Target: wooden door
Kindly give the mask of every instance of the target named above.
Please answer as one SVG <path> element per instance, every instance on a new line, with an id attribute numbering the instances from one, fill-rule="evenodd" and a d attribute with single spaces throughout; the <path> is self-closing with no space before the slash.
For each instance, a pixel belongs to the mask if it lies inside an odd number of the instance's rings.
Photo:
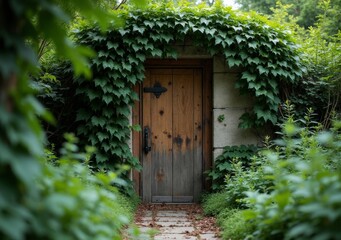
<path id="1" fill-rule="evenodd" d="M 190 202 L 197 201 L 202 188 L 203 136 L 202 126 L 203 122 L 203 73 L 201 68 L 189 68 L 185 69 L 169 68 L 146 69 L 146 76 L 142 90 L 143 97 L 142 106 L 142 127 L 143 157 L 142 161 L 143 169 L 142 175 L 143 189 L 143 200 L 146 202 Z"/>

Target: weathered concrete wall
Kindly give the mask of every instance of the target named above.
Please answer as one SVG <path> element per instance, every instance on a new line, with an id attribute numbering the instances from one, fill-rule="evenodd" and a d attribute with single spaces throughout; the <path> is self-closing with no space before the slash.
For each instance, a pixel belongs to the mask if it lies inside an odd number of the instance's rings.
<path id="1" fill-rule="evenodd" d="M 253 99 L 249 96 L 241 96 L 238 90 L 234 87 L 237 77 L 238 69 L 229 69 L 226 65 L 223 57 L 219 56 L 215 56 L 213 60 L 213 155 L 214 159 L 222 153 L 223 147 L 228 146 L 246 144 L 258 144 L 258 139 L 255 133 L 251 130 L 246 130 L 238 128 L 239 122 L 239 117 L 252 106 Z M 223 116 L 224 120 L 222 121 L 218 121 L 219 116 Z"/>

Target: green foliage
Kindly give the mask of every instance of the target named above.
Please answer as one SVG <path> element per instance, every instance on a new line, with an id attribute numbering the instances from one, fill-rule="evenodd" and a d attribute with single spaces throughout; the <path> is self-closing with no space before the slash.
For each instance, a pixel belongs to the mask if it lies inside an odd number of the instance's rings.
<path id="1" fill-rule="evenodd" d="M 331 25 L 335 24 L 330 19 L 330 11 L 334 11 L 332 7 L 329 3 L 329 1 L 323 1 L 319 6 L 323 13 L 320 15 L 315 27 L 309 29 L 307 36 L 302 38 L 302 48 L 306 55 L 305 59 L 309 64 L 307 79 L 315 83 L 323 82 L 322 88 L 324 88 L 324 94 L 319 94 L 324 99 L 324 103 L 323 107 L 325 108 L 324 117 L 322 120 L 325 127 L 329 127 L 332 116 L 337 110 L 340 114 L 341 104 L 340 98 L 341 90 L 341 43 L 341 34 L 339 33 L 333 35 L 329 34 Z"/>
<path id="2" fill-rule="evenodd" d="M 253 159 L 250 167 L 246 171 L 242 166 L 240 162 L 233 164 L 234 176 L 227 176 L 226 181 L 225 190 L 228 196 L 226 200 L 228 201 L 230 208 L 235 208 L 244 209 L 249 207 L 249 203 L 245 199 L 246 195 L 245 192 L 250 191 L 267 192 L 271 189 L 273 184 L 271 180 L 272 179 L 268 179 L 266 174 L 262 170 L 264 160 L 260 157 L 258 157 Z"/>
<path id="3" fill-rule="evenodd" d="M 62 154 L 60 158 L 56 157 L 53 152 L 47 150 L 45 154 L 47 161 L 42 158 L 42 175 L 32 181 L 38 187 L 37 188 L 34 196 L 27 195 L 23 196 L 22 209 L 13 209 L 15 205 L 7 206 L 7 210 L 2 212 L 0 224 L 0 233 L 1 239 L 117 239 L 121 239 L 122 230 L 132 219 L 136 204 L 128 198 L 118 193 L 117 189 L 111 185 L 119 180 L 117 174 L 100 172 L 93 173 L 87 165 L 94 148 L 87 148 L 87 153 L 79 153 L 78 148 L 75 144 L 77 140 L 73 135 L 67 135 L 68 142 L 66 142 L 61 150 Z M 7 187 L 2 189 L 10 196 L 13 190 Z M 1 201 L 6 195 L 1 195 Z"/>
<path id="4" fill-rule="evenodd" d="M 204 196 L 202 200 L 202 204 L 204 212 L 207 215 L 218 215 L 220 212 L 229 207 L 228 203 L 226 200 L 228 196 L 226 192 L 216 192 L 218 193 L 214 193 Z"/>
<path id="5" fill-rule="evenodd" d="M 245 128 L 262 126 L 267 123 L 276 123 L 280 97 L 279 86 L 283 83 L 293 83 L 302 73 L 302 69 L 296 49 L 289 36 L 269 26 L 267 21 L 256 15 L 252 17 L 236 14 L 229 8 L 224 8 L 218 4 L 209 9 L 201 5 L 195 8 L 186 6 L 176 7 L 169 3 L 151 5 L 143 11 L 138 11 L 131 9 L 119 11 L 118 16 L 126 19 L 126 24 L 118 29 L 114 27 L 103 32 L 95 26 L 80 24 L 76 36 L 79 43 L 89 46 L 98 54 L 92 59 L 90 65 L 94 76 L 93 81 L 87 81 L 82 78 L 76 78 L 76 87 L 80 102 L 78 110 L 77 119 L 79 126 L 77 132 L 82 139 L 88 139 L 87 144 L 95 146 L 98 150 L 95 157 L 98 165 L 102 168 L 113 168 L 117 162 L 124 162 L 135 168 L 139 168 L 139 162 L 132 156 L 127 143 L 130 137 L 129 119 L 130 113 L 129 108 L 138 97 L 131 87 L 144 80 L 144 62 L 149 57 L 176 58 L 177 54 L 173 47 L 175 43 L 181 43 L 189 37 L 195 46 L 205 49 L 213 55 L 220 53 L 224 56 L 229 67 L 239 67 L 244 70 L 235 86 L 243 93 L 249 93 L 254 96 L 256 100 L 253 109 L 241 117 L 241 127 Z"/>
<path id="6" fill-rule="evenodd" d="M 220 224 L 222 228 L 223 229 L 222 234 L 223 239 L 227 239 L 236 240 L 245 239 L 248 235 L 248 234 L 254 230 L 254 226 L 250 222 L 246 221 L 244 217 L 243 210 L 240 210 L 235 209 L 231 210 L 225 211 L 218 215 L 218 222 L 222 222 Z"/>
<path id="7" fill-rule="evenodd" d="M 213 169 L 207 173 L 208 178 L 212 181 L 212 190 L 215 191 L 221 190 L 224 186 L 226 175 L 235 175 L 235 170 L 233 166 L 234 163 L 241 162 L 241 165 L 246 168 L 250 165 L 251 159 L 256 153 L 258 148 L 254 145 L 242 145 L 238 146 L 229 146 L 225 147 L 222 154 L 216 158 Z"/>
<path id="8" fill-rule="evenodd" d="M 222 231 L 222 235 L 223 239 L 234 239 L 232 240 L 244 239 L 244 237 L 253 232 L 254 229 L 252 224 L 246 220 L 243 216 L 243 211 L 239 209 L 232 208 L 229 202 L 227 201 L 229 193 L 225 192 L 213 193 L 205 196 L 203 199 L 202 205 L 205 215 L 211 215 L 216 216 L 217 220 L 217 224 L 221 227 Z"/>
<path id="9" fill-rule="evenodd" d="M 248 192 L 248 199 L 251 204 L 251 210 L 247 212 L 246 217 L 254 221 L 257 231 L 253 232 L 256 239 L 282 238 L 287 239 L 335 239 L 339 238 L 340 234 L 339 224 L 341 220 L 341 213 L 340 209 L 341 203 L 340 148 L 341 144 L 340 127 L 340 122 L 335 122 L 331 131 L 325 132 L 307 132 L 307 128 L 301 129 L 292 123 L 288 122 L 283 130 L 285 137 L 282 143 L 283 149 L 283 154 L 279 154 L 271 151 L 266 153 L 268 160 L 266 167 L 268 177 L 273 179 L 274 184 L 273 191 L 268 193 Z"/>
<path id="10" fill-rule="evenodd" d="M 78 189 L 67 189 L 63 187 L 66 183 L 78 185 L 78 181 L 69 183 L 70 178 L 66 178 L 63 172 L 54 171 L 49 167 L 42 164 L 39 159 L 43 157 L 45 137 L 39 120 L 46 120 L 53 123 L 53 118 L 33 96 L 33 91 L 29 85 L 29 76 L 35 75 L 38 71 L 38 48 L 39 42 L 42 37 L 54 44 L 57 54 L 70 60 L 76 74 L 83 74 L 90 77 L 90 71 L 86 64 L 86 59 L 92 52 L 83 47 L 78 47 L 69 40 L 63 25 L 69 23 L 69 7 L 75 10 L 77 14 L 93 20 L 104 26 L 111 19 L 107 13 L 96 8 L 91 0 L 56 1 L 50 0 L 32 0 L 26 1 L 15 0 L 11 1 L 1 1 L 0 7 L 0 129 L 0 239 L 53 239 L 55 235 L 59 239 L 87 239 L 93 239 L 98 236 L 107 234 L 111 237 L 118 234 L 117 228 L 123 221 L 118 219 L 117 225 L 113 226 L 109 234 L 106 228 L 101 232 L 96 213 L 92 215 L 96 219 L 87 219 L 90 208 L 93 212 L 98 210 L 93 206 L 100 201 L 92 199 L 86 204 L 84 194 L 75 198 L 68 196 L 68 190 L 73 197 L 73 191 Z M 74 205 L 78 199 L 83 199 L 83 204 L 86 208 L 85 215 L 76 213 L 82 209 Z M 56 177 L 57 187 L 43 174 L 50 174 Z M 68 209 L 73 209 L 76 216 L 83 216 L 75 222 Z M 109 210 L 105 205 L 100 205 L 99 212 Z M 89 226 L 91 222 L 95 224 L 95 229 L 82 229 Z M 56 193 L 51 192 L 46 186 L 55 187 Z M 87 189 L 91 197 L 96 195 L 92 194 L 95 190 Z M 75 233 L 71 227 L 78 226 Z M 68 221 L 73 224 L 68 227 Z M 101 193 L 98 197 L 104 197 Z M 117 219 L 114 215 L 112 219 Z"/>
<path id="11" fill-rule="evenodd" d="M 239 164 L 235 165 L 236 172 L 235 177 L 227 180 L 226 190 L 222 193 L 227 197 L 224 201 L 226 208 L 220 211 L 218 223 L 222 226 L 224 237 L 255 239 L 339 239 L 340 233 L 339 224 L 341 220 L 341 177 L 340 173 L 341 165 L 341 138 L 340 134 L 341 126 L 340 121 L 333 121 L 333 127 L 328 131 L 321 131 L 321 125 L 312 120 L 312 109 L 308 110 L 306 116 L 302 119 L 295 120 L 293 106 L 287 103 L 285 121 L 281 125 L 280 139 L 272 142 L 267 141 L 264 150 L 255 157 L 253 165 L 245 172 Z M 248 208 L 235 216 L 231 213 L 231 208 Z M 242 224 L 246 228 L 241 228 Z"/>
<path id="12" fill-rule="evenodd" d="M 330 23 L 329 34 L 334 34 L 338 32 L 341 28 L 340 21 L 339 23 L 341 3 L 339 0 L 322 0 L 324 1 L 316 0 L 283 0 L 279 1 L 275 0 L 259 0 L 255 1 L 251 0 L 236 0 L 236 2 L 240 4 L 242 10 L 247 11 L 256 11 L 263 14 L 272 15 L 273 13 L 273 9 L 279 5 L 283 5 L 290 6 L 288 12 L 290 16 L 296 18 L 296 22 L 302 27 L 306 29 L 315 25 L 318 20 L 318 16 L 323 12 L 321 8 L 317 7 L 319 4 L 328 2 L 331 6 L 330 13 L 329 11 L 330 19 L 329 17 Z"/>
<path id="13" fill-rule="evenodd" d="M 225 119 L 225 115 L 221 114 L 223 115 L 219 115 L 217 119 L 219 123 L 220 121 L 220 123 L 223 122 Z"/>
<path id="14" fill-rule="evenodd" d="M 316 8 L 314 4 L 314 8 L 318 9 L 320 13 L 317 18 L 314 25 L 307 30 L 300 28 L 297 24 L 298 19 L 288 13 L 291 8 L 290 5 L 277 4 L 276 8 L 272 9 L 273 13 L 271 19 L 279 23 L 285 29 L 293 33 L 295 37 L 296 42 L 300 45 L 300 49 L 303 53 L 303 57 L 307 70 L 302 79 L 292 86 L 285 86 L 291 94 L 288 98 L 294 104 L 299 118 L 303 118 L 307 108 L 313 108 L 317 118 L 327 129 L 330 125 L 330 121 L 335 112 L 340 112 L 341 105 L 340 100 L 341 87 L 340 82 L 340 59 L 341 54 L 340 49 L 340 35 L 335 33 L 332 28 L 338 25 L 335 21 L 333 16 L 335 7 L 331 2 L 327 1 L 320 1 Z"/>

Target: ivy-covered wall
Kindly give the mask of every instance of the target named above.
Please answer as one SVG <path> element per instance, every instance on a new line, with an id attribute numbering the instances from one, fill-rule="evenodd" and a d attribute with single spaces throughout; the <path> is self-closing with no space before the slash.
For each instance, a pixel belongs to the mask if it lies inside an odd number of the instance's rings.
<path id="1" fill-rule="evenodd" d="M 142 11 L 122 10 L 119 14 L 126 18 L 126 24 L 118 29 L 114 27 L 102 33 L 97 27 L 86 25 L 81 27 L 80 31 L 76 35 L 80 43 L 90 46 L 97 52 L 97 56 L 90 62 L 93 70 L 93 81 L 77 79 L 77 92 L 82 101 L 77 118 L 79 123 L 78 134 L 90 144 L 97 147 L 96 160 L 99 166 L 112 168 L 116 163 L 126 163 L 134 167 L 139 165 L 138 160 L 132 157 L 128 142 L 130 137 L 130 107 L 137 96 L 133 91 L 133 86 L 144 79 L 144 62 L 148 57 L 171 58 L 177 58 L 178 54 L 176 44 L 190 40 L 192 45 L 198 49 L 205 49 L 206 54 L 212 57 L 220 55 L 224 58 L 229 68 L 237 67 L 242 70 L 236 77 L 235 87 L 243 94 L 248 94 L 254 100 L 250 110 L 242 114 L 239 128 L 260 128 L 268 123 L 273 124 L 277 122 L 278 107 L 281 102 L 281 85 L 293 83 L 302 73 L 302 68 L 295 45 L 285 33 L 273 27 L 264 19 L 256 15 L 250 16 L 235 13 L 231 9 L 216 5 L 211 8 L 201 7 L 194 8 L 184 7 L 179 8 L 169 5 L 156 5 Z"/>

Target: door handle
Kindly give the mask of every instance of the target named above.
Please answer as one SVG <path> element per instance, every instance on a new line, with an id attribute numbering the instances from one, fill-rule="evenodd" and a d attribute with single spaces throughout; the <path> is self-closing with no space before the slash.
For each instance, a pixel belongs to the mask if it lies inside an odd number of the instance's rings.
<path id="1" fill-rule="evenodd" d="M 151 151 L 151 146 L 149 146 L 149 129 L 148 127 L 144 127 L 144 132 L 143 130 L 144 138 L 144 144 L 143 149 L 145 154 L 149 154 L 147 153 Z"/>

